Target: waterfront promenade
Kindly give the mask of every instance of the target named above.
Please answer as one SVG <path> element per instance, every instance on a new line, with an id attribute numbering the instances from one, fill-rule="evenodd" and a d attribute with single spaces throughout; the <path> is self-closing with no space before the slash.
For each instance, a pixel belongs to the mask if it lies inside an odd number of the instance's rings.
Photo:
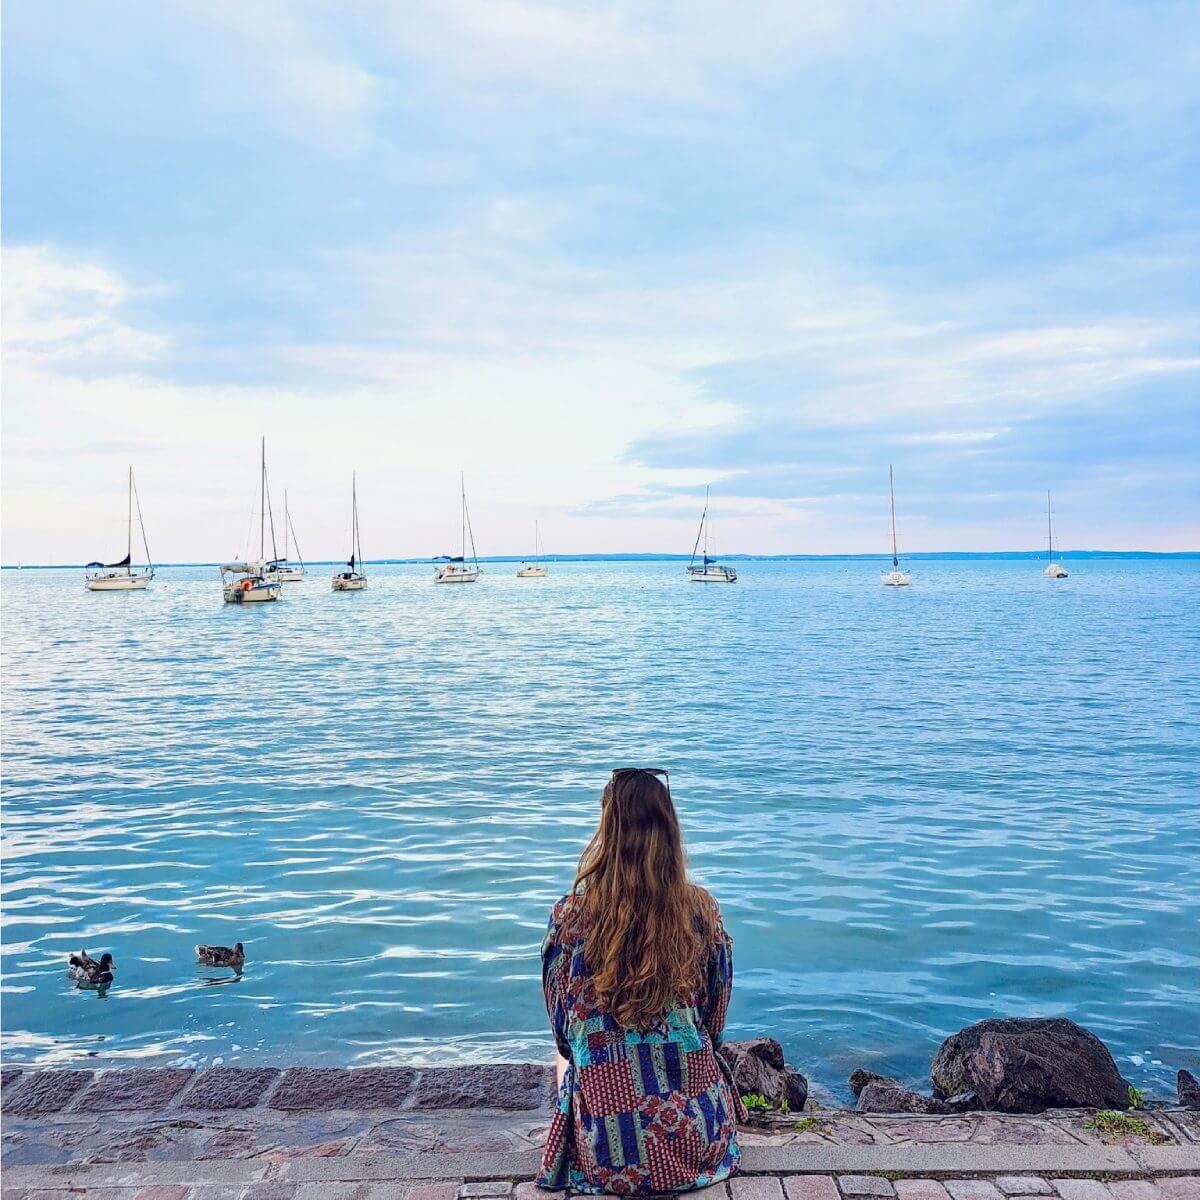
<path id="1" fill-rule="evenodd" d="M 3 1200 L 55 1200 L 83 1196 L 117 1200 L 454 1200 L 461 1196 L 537 1200 L 532 1184 L 545 1132 L 551 1083 L 548 1070 L 534 1064 L 497 1064 L 456 1068 L 304 1068 L 118 1069 L 104 1072 L 3 1070 Z M 1027 1115 L 978 1112 L 949 1115 L 873 1114 L 826 1108 L 773 1118 L 770 1125 L 742 1130 L 745 1174 L 702 1194 L 718 1200 L 989 1200 L 1023 1196 L 1076 1200 L 1200 1200 L 1200 1112 L 1164 1105 L 1136 1114 L 1146 1132 L 1110 1138 L 1089 1126 L 1095 1113 L 1080 1108 Z"/>

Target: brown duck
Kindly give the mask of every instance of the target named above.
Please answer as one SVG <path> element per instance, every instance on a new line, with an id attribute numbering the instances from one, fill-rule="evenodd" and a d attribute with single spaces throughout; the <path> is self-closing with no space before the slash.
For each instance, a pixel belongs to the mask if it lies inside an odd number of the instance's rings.
<path id="1" fill-rule="evenodd" d="M 229 967 L 240 972 L 244 964 L 245 956 L 243 944 L 239 941 L 232 948 L 216 945 L 197 945 L 195 948 L 198 960 L 203 965 L 218 967 Z"/>
<path id="2" fill-rule="evenodd" d="M 113 955 L 105 951 L 98 960 L 90 957 L 84 948 L 78 953 L 70 953 L 68 960 L 70 977 L 80 988 L 95 988 L 107 986 L 113 981 Z"/>

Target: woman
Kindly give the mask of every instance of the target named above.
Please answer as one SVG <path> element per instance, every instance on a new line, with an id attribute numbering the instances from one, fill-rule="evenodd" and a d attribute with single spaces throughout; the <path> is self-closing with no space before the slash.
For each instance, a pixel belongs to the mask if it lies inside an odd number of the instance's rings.
<path id="1" fill-rule="evenodd" d="M 544 1188 L 619 1193 L 682 1191 L 714 1183 L 736 1172 L 740 1158 L 734 1121 L 745 1113 L 715 1051 L 723 1031 L 732 981 L 732 948 L 713 897 L 688 879 L 680 829 L 664 771 L 615 770 L 603 793 L 599 827 L 582 854 L 572 891 L 554 906 L 542 952 L 545 999 L 560 1057 L 558 1095 L 538 1183 Z"/>

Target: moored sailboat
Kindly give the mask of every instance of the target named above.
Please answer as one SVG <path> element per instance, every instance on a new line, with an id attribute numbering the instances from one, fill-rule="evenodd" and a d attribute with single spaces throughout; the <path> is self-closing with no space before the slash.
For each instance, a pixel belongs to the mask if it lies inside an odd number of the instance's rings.
<path id="1" fill-rule="evenodd" d="M 345 569 L 332 577 L 332 587 L 333 591 L 351 591 L 364 590 L 367 586 L 367 579 L 361 568 L 362 561 L 357 504 L 356 481 L 356 474 L 352 474 L 352 507 L 351 552 Z"/>
<path id="2" fill-rule="evenodd" d="M 891 519 L 892 553 L 892 568 L 890 572 L 884 572 L 881 577 L 883 585 L 897 587 L 910 585 L 911 579 L 910 575 L 901 569 L 898 558 L 897 547 L 894 493 L 893 465 L 889 464 L 889 488 Z"/>
<path id="3" fill-rule="evenodd" d="M 548 570 L 544 560 L 544 551 L 541 546 L 539 525 L 535 520 L 535 538 L 534 553 L 532 559 L 523 563 L 516 573 L 518 578 L 543 578 L 547 576 Z"/>
<path id="4" fill-rule="evenodd" d="M 254 561 L 239 561 L 221 564 L 219 568 L 224 602 L 240 604 L 276 601 L 282 596 L 283 586 L 277 575 L 267 568 L 276 560 L 274 536 L 273 513 L 271 517 L 272 543 L 272 555 L 270 560 L 265 554 L 266 519 L 269 511 L 269 499 L 266 482 L 265 436 L 262 440 L 260 477 L 260 557 Z"/>
<path id="5" fill-rule="evenodd" d="M 93 562 L 86 565 L 85 586 L 90 591 L 110 591 L 145 590 L 155 574 L 150 558 L 139 498 L 137 496 L 132 465 L 128 469 L 127 510 L 127 553 L 122 561 L 111 564 Z M 136 505 L 146 558 L 146 567 L 135 571 L 132 566 L 132 516 Z"/>
<path id="6" fill-rule="evenodd" d="M 288 503 L 288 491 L 284 490 L 284 517 L 283 522 L 284 552 L 281 558 L 268 563 L 268 570 L 281 582 L 301 582 L 305 579 L 306 571 L 291 519 Z M 290 562 L 289 551 L 289 532 L 296 550 L 298 562 L 294 564 Z"/>
<path id="7" fill-rule="evenodd" d="M 1055 562 L 1053 555 L 1053 534 L 1050 490 L 1047 490 L 1047 522 L 1048 544 L 1048 561 L 1043 573 L 1045 577 L 1055 579 L 1063 579 L 1068 578 L 1068 573 L 1061 561 Z"/>
<path id="8" fill-rule="evenodd" d="M 460 556 L 439 556 L 445 564 L 435 568 L 434 584 L 472 583 L 478 580 L 480 573 L 465 494 L 465 475 L 460 479 L 461 493 L 462 532 L 462 550 Z M 471 553 L 469 565 L 466 551 L 469 539 Z"/>
<path id="9" fill-rule="evenodd" d="M 687 571 L 689 581 L 710 583 L 733 583 L 737 581 L 736 569 L 719 564 L 716 559 L 709 556 L 709 489 L 706 485 L 706 495 L 705 504 L 691 558 Z M 697 552 L 701 553 L 701 562 L 697 564 Z M 703 537 L 703 546 L 701 551 L 701 541 Z"/>

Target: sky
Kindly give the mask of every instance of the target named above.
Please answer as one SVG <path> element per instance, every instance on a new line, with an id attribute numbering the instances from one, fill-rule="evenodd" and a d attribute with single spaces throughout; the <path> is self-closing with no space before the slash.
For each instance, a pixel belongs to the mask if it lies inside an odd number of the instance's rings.
<path id="1" fill-rule="evenodd" d="M 1195 3 L 670 3 L 541 4 L 525 0 L 417 0 L 379 4 L 12 0 L 3 7 L 3 562 L 80 562 L 124 553 L 125 469 L 133 463 L 154 559 L 207 562 L 252 553 L 261 435 L 276 508 L 284 490 L 305 557 L 334 559 L 348 552 L 351 472 L 356 471 L 366 557 L 431 555 L 457 548 L 461 470 L 480 554 L 525 554 L 538 520 L 548 552 L 690 552 L 706 485 L 711 485 L 714 547 L 729 553 L 886 552 L 888 463 L 895 465 L 901 550 L 1017 550 L 1043 544 L 1047 488 L 1065 548 L 1200 550 L 1200 24 Z"/>

